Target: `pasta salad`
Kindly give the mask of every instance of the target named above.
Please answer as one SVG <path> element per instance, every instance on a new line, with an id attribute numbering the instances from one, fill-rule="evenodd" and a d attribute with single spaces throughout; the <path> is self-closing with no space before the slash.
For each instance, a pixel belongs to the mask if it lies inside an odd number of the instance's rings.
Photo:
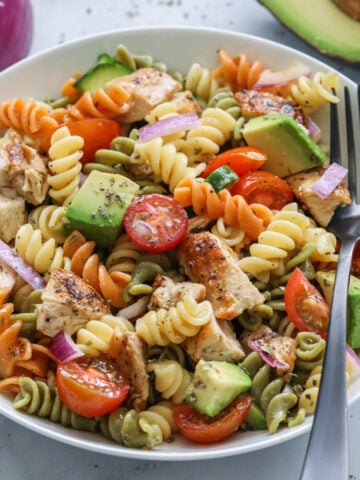
<path id="1" fill-rule="evenodd" d="M 337 262 L 337 239 L 326 229 L 336 208 L 351 201 L 344 179 L 347 171 L 330 164 L 320 130 L 311 116 L 318 110 L 338 101 L 338 76 L 333 72 L 313 72 L 305 65 L 295 62 L 279 72 L 250 59 L 242 52 L 235 56 L 220 49 L 215 70 L 194 62 L 186 72 L 172 71 L 149 55 L 134 54 L 122 43 L 112 52 L 100 52 L 90 71 L 77 72 L 62 85 L 58 98 L 26 99 L 16 97 L 0 103 L 1 155 L 0 311 L 0 390 L 11 392 L 14 408 L 72 428 L 100 434 L 124 447 L 153 449 L 180 434 L 195 443 L 214 443 L 245 430 L 266 430 L 273 435 L 282 427 L 294 428 L 314 413 L 321 377 L 332 290 Z M 355 319 L 348 335 L 348 381 L 358 373 L 357 351 L 360 339 Z M 357 254 L 353 263 L 353 282 L 359 281 L 360 269 Z"/>

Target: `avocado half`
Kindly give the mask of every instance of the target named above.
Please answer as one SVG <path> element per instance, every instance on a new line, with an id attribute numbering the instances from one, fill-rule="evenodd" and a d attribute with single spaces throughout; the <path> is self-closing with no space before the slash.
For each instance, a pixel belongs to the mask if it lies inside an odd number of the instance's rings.
<path id="1" fill-rule="evenodd" d="M 291 30 L 308 43 L 321 52 L 351 62 L 360 62 L 360 23 L 342 11 L 337 5 L 334 0 L 257 0 L 264 6 L 286 27 Z"/>

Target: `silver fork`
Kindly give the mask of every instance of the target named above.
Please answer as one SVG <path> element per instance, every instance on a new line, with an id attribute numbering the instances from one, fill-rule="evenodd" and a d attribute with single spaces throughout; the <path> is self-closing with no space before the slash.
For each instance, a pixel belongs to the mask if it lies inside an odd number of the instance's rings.
<path id="1" fill-rule="evenodd" d="M 348 420 L 346 374 L 347 295 L 349 276 L 354 248 L 360 236 L 360 169 L 357 172 L 356 157 L 360 163 L 360 145 L 355 142 L 351 104 L 349 91 L 346 86 L 344 90 L 348 168 L 348 185 L 352 198 L 352 203 L 345 207 L 338 207 L 328 228 L 340 239 L 341 243 L 337 268 L 325 355 L 318 400 L 315 415 L 301 475 L 301 480 L 348 480 L 349 471 L 348 448 Z M 337 106 L 331 105 L 330 153 L 332 162 L 345 163 L 340 161 L 340 150 L 339 119 Z M 356 117 L 359 117 L 360 105 L 360 86 L 358 86 L 357 93 Z"/>

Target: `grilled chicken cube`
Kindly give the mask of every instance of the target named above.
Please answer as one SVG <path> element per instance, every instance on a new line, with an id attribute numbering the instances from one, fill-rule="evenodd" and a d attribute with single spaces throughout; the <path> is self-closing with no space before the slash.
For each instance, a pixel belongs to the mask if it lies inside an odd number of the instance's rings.
<path id="1" fill-rule="evenodd" d="M 155 279 L 153 286 L 154 290 L 147 309 L 152 310 L 164 309 L 168 310 L 172 307 L 176 307 L 177 303 L 182 300 L 185 295 L 190 295 L 198 302 L 202 302 L 205 298 L 206 290 L 204 285 L 198 283 L 186 282 L 175 283 L 171 278 L 164 276 L 158 275 Z"/>
<path id="2" fill-rule="evenodd" d="M 312 185 L 322 177 L 325 167 L 323 166 L 295 174 L 288 177 L 286 179 L 295 196 L 301 203 L 303 208 L 309 212 L 314 219 L 320 226 L 325 227 L 329 224 L 332 217 L 335 211 L 339 206 L 351 203 L 351 197 L 344 181 L 340 182 L 330 195 L 325 199 L 320 198 L 312 189 Z"/>
<path id="3" fill-rule="evenodd" d="M 39 205 L 44 201 L 49 187 L 47 180 L 48 176 L 46 164 L 46 159 L 42 156 L 33 148 L 26 144 L 21 136 L 15 131 L 10 129 L 5 136 L 0 141 L 0 187 L 6 186 L 14 188 L 18 195 L 28 202 L 34 205 Z"/>
<path id="4" fill-rule="evenodd" d="M 126 401 L 128 408 L 133 408 L 138 411 L 143 411 L 146 407 L 146 403 L 149 396 L 149 376 L 146 370 L 147 360 L 147 348 L 145 342 L 134 332 L 122 332 L 116 327 L 110 341 L 107 355 L 111 359 L 119 366 L 122 372 L 126 375 L 130 382 L 131 386 L 129 395 Z"/>
<path id="5" fill-rule="evenodd" d="M 7 189 L 7 193 L 13 192 L 10 196 L 0 193 L 0 239 L 7 243 L 14 239 L 19 228 L 27 222 L 27 216 L 24 199 L 17 195 L 14 189 Z"/>
<path id="6" fill-rule="evenodd" d="M 187 90 L 186 91 L 182 91 L 175 94 L 170 100 L 176 107 L 176 111 L 181 114 L 188 113 L 194 113 L 200 116 L 203 110 L 199 103 L 195 99 L 191 91 Z"/>
<path id="7" fill-rule="evenodd" d="M 78 276 L 69 271 L 61 269 L 57 269 L 52 272 L 49 280 L 42 294 L 42 304 L 36 305 L 37 317 L 37 330 L 48 336 L 52 337 L 62 330 L 71 335 L 81 328 L 90 320 L 99 320 L 104 314 L 109 313 L 109 307 L 104 300 L 96 291 L 96 290 Z"/>
<path id="8" fill-rule="evenodd" d="M 297 104 L 278 95 L 267 92 L 260 92 L 256 90 L 243 90 L 235 93 L 235 98 L 241 109 L 241 113 L 245 118 L 249 118 L 265 114 L 269 112 L 277 112 L 292 117 L 299 124 L 307 128 L 307 122 L 306 117 L 301 107 Z"/>
<path id="9" fill-rule="evenodd" d="M 125 123 L 130 123 L 144 119 L 147 114 L 156 106 L 161 103 L 168 101 L 174 94 L 182 89 L 181 84 L 175 80 L 168 74 L 153 68 L 141 68 L 129 75 L 123 76 L 109 82 L 109 84 L 116 83 L 132 94 L 132 105 L 129 111 L 125 114 L 121 116 L 121 121 Z"/>
<path id="10" fill-rule="evenodd" d="M 186 274 L 193 282 L 202 283 L 206 289 L 206 298 L 212 303 L 216 317 L 220 319 L 231 320 L 247 309 L 251 309 L 263 303 L 264 299 L 260 292 L 251 282 L 247 276 L 238 266 L 236 254 L 214 234 L 205 231 L 188 235 L 179 246 L 178 251 L 179 262 L 184 269 Z"/>
<path id="11" fill-rule="evenodd" d="M 202 327 L 200 331 L 196 336 L 187 338 L 182 345 L 187 353 L 195 363 L 201 359 L 208 361 L 216 360 L 221 361 L 238 362 L 242 360 L 245 356 L 244 350 L 239 342 L 236 338 L 234 330 L 231 323 L 225 320 L 217 320 L 214 316 L 207 324 Z"/>
<path id="12" fill-rule="evenodd" d="M 253 332 L 244 331 L 240 338 L 241 343 L 247 353 L 253 350 L 252 342 L 256 342 L 258 348 L 263 350 L 278 362 L 276 369 L 278 375 L 284 375 L 292 372 L 295 364 L 296 356 L 297 339 L 290 337 L 281 335 L 274 331 L 269 327 L 265 325 L 261 325 Z"/>

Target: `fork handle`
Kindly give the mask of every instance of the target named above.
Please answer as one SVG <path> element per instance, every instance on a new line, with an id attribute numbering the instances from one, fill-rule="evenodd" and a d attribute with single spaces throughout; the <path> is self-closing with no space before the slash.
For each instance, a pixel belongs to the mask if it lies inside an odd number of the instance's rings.
<path id="1" fill-rule="evenodd" d="M 331 480 L 348 480 L 349 467 L 348 462 L 348 420 L 346 374 L 346 343 L 347 321 L 347 301 L 349 278 L 353 252 L 357 239 L 351 239 L 342 242 L 340 250 L 333 294 L 329 327 L 323 368 L 319 393 L 314 419 L 301 476 L 301 480 L 314 480 L 315 478 Z"/>

